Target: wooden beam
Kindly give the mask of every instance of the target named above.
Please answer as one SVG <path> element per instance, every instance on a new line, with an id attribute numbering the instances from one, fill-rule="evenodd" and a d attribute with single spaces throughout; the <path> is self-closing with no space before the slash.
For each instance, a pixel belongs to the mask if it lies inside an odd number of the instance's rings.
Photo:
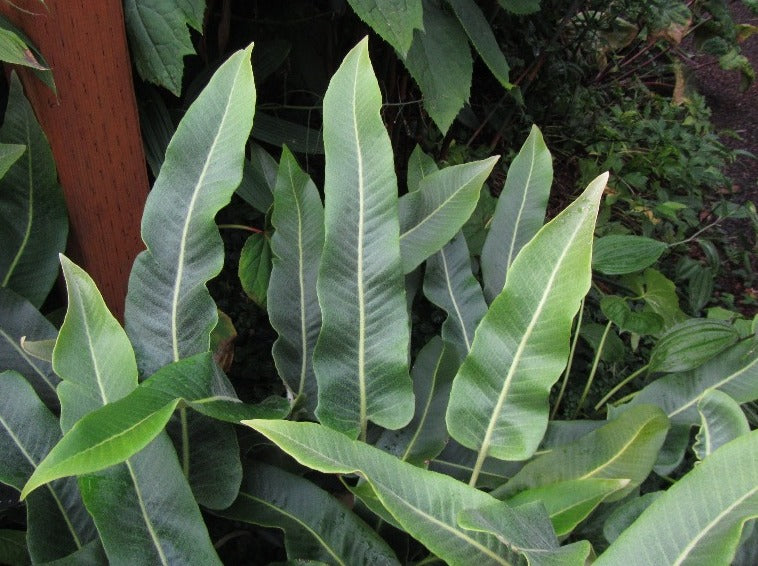
<path id="1" fill-rule="evenodd" d="M 32 74 L 23 69 L 18 70 L 27 95 L 50 142 L 68 207 L 71 227 L 67 254 L 93 277 L 111 311 L 122 320 L 129 273 L 135 256 L 143 247 L 139 232 L 141 216 L 148 190 L 148 180 L 124 25 L 122 0 L 46 0 L 47 9 L 37 0 L 17 1 L 16 5 L 35 14 L 27 14 L 3 2 L 0 11 L 31 38 L 51 66 L 58 91 L 57 97 Z"/>

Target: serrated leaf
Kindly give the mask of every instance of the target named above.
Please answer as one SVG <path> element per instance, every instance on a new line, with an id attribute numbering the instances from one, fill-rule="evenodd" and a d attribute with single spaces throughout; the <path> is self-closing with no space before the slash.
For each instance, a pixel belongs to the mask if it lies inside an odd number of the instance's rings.
<path id="1" fill-rule="evenodd" d="M 590 258 L 595 216 L 608 175 L 602 175 L 592 182 L 584 193 L 562 213 L 542 228 L 532 240 L 524 246 L 511 266 L 505 287 L 478 326 L 471 350 L 455 378 L 446 418 L 449 432 L 460 443 L 478 452 L 478 465 L 489 455 L 507 460 L 524 460 L 535 452 L 547 426 L 549 390 L 565 366 L 569 350 L 569 337 L 573 318 L 590 283 Z"/>
<path id="2" fill-rule="evenodd" d="M 314 365 L 319 391 L 317 417 L 325 424 L 352 436 L 365 435 L 369 419 L 384 428 L 396 429 L 408 424 L 414 409 L 411 381 L 408 372 L 409 328 L 401 264 L 397 210 L 397 189 L 391 144 L 380 115 L 381 94 L 369 60 L 367 40 L 365 39 L 349 53 L 332 79 L 324 99 L 324 135 L 326 154 L 325 187 L 325 243 L 318 276 L 317 290 L 322 313 L 322 328 L 314 353 Z"/>
<path id="3" fill-rule="evenodd" d="M 536 233 L 542 227 L 553 177 L 552 159 L 539 129 L 534 125 L 527 139 L 509 167 L 505 184 L 497 203 L 488 234 L 483 245 L 481 259 L 485 298 L 490 304 L 502 290 L 504 286 L 508 269 L 521 249 Z"/>
<path id="4" fill-rule="evenodd" d="M 274 195 L 274 207 L 271 221 L 275 231 L 271 239 L 271 247 L 274 257 L 268 293 L 269 320 L 279 335 L 273 346 L 273 356 L 279 375 L 292 393 L 296 404 L 302 404 L 311 415 L 315 411 L 317 400 L 317 387 L 313 364 L 313 353 L 321 326 L 321 313 L 316 292 L 317 277 L 324 241 L 324 209 L 317 189 L 308 175 L 300 168 L 291 152 L 285 147 L 282 154 Z"/>
<path id="5" fill-rule="evenodd" d="M 461 24 L 472 44 L 494 76 L 504 87 L 508 88 L 512 86 L 509 80 L 509 66 L 498 43 L 493 31 L 481 10 L 473 0 L 446 0 Z"/>
<path id="6" fill-rule="evenodd" d="M 695 368 L 737 342 L 739 338 L 739 333 L 731 324 L 711 319 L 691 319 L 676 325 L 668 330 L 656 343 L 650 355 L 648 372 L 676 372 L 685 371 Z"/>
<path id="7" fill-rule="evenodd" d="M 139 74 L 145 80 L 166 88 L 176 96 L 180 96 L 184 66 L 184 56 L 195 54 L 187 25 L 200 30 L 205 3 L 197 0 L 174 0 L 167 2 L 160 0 L 125 0 L 124 5 L 125 24 L 131 47 L 133 60 Z"/>
<path id="8" fill-rule="evenodd" d="M 441 250 L 427 260 L 424 278 L 424 295 L 433 303 L 444 310 L 448 315 L 442 326 L 442 338 L 454 347 L 460 360 L 464 359 L 471 349 L 476 328 L 487 312 L 487 306 L 480 286 L 472 273 L 470 256 L 464 235 L 460 232 Z"/>
<path id="9" fill-rule="evenodd" d="M 51 363 L 36 359 L 24 351 L 20 341 L 25 337 L 30 340 L 48 340 L 57 338 L 57 330 L 30 302 L 9 289 L 0 287 L 0 348 L 0 368 L 16 371 L 25 377 L 43 401 L 50 407 L 58 404 L 56 389 L 60 379 L 53 370 Z"/>
<path id="10" fill-rule="evenodd" d="M 449 129 L 457 115 L 469 98 L 473 69 L 473 65 L 466 35 L 457 20 L 429 0 L 423 0 L 423 31 L 415 31 L 412 44 L 406 56 L 401 57 L 406 67 L 422 91 L 425 109 L 443 134 Z"/>
<path id="11" fill-rule="evenodd" d="M 407 194 L 398 200 L 398 210 L 400 225 L 400 244 L 403 272 L 407 274 L 440 249 L 460 230 L 475 208 L 482 186 L 499 158 L 493 157 L 485 160 L 453 166 L 434 172 L 421 179 L 418 190 Z"/>
<path id="12" fill-rule="evenodd" d="M 616 419 L 589 433 L 573 443 L 558 447 L 530 461 L 509 481 L 502 487 L 494 491 L 493 495 L 499 498 L 509 498 L 524 490 L 570 480 L 599 479 L 626 479 L 630 481 L 624 489 L 614 494 L 613 500 L 621 498 L 641 483 L 650 473 L 669 427 L 669 423 L 662 411 L 654 406 L 645 405 L 620 414 Z"/>
<path id="13" fill-rule="evenodd" d="M 302 464 L 325 473 L 351 474 L 356 473 L 367 481 L 374 496 L 403 528 L 442 560 L 451 565 L 508 565 L 523 560 L 522 553 L 503 542 L 515 533 L 505 529 L 498 535 L 464 529 L 458 523 L 458 514 L 465 509 L 485 506 L 496 501 L 488 494 L 470 487 L 452 478 L 416 467 L 367 444 L 352 440 L 338 432 L 317 424 L 301 422 L 253 420 L 243 422 L 271 440 Z"/>
<path id="14" fill-rule="evenodd" d="M 668 248 L 668 244 L 649 238 L 640 236 L 612 234 L 597 239 L 594 245 L 592 264 L 594 270 L 607 275 L 619 275 L 641 271 L 656 262 L 664 251 Z"/>
<path id="15" fill-rule="evenodd" d="M 452 381 L 458 366 L 458 360 L 453 348 L 445 343 L 438 337 L 433 337 L 421 350 L 416 357 L 411 373 L 413 382 L 416 405 L 414 416 L 409 425 L 398 431 L 385 430 L 374 445 L 393 454 L 403 460 L 420 466 L 440 454 L 447 442 L 448 438 L 444 417 Z"/>
<path id="16" fill-rule="evenodd" d="M 701 425 L 692 448 L 699 460 L 703 460 L 722 445 L 742 435 L 750 432 L 750 427 L 747 419 L 739 404 L 728 395 L 718 390 L 709 390 L 702 396 L 697 406 L 701 419 Z"/>
<path id="17" fill-rule="evenodd" d="M 216 214 L 230 199 L 241 178 L 245 144 L 252 124 L 255 94 L 248 48 L 233 55 L 218 69 L 211 80 L 186 113 L 168 147 L 164 164 L 147 201 L 142 223 L 142 236 L 148 249 L 139 255 L 132 270 L 126 304 L 126 329 L 134 346 L 141 375 L 149 376 L 165 364 L 209 349 L 210 333 L 217 321 L 216 306 L 204 284 L 221 270 L 223 259 L 223 244 L 214 220 Z"/>
<path id="18" fill-rule="evenodd" d="M 400 564 L 391 549 L 374 531 L 337 499 L 305 479 L 268 465 L 258 463 L 246 476 L 239 496 L 232 506 L 218 514 L 227 518 L 268 527 L 278 528 L 284 531 L 287 556 L 290 560 L 318 559 L 330 564 L 352 565 L 363 564 L 381 565 Z"/>
<path id="19" fill-rule="evenodd" d="M 721 447 L 673 485 L 650 505 L 630 527 L 625 530 L 595 562 L 596 566 L 606 566 L 622 564 L 657 565 L 684 564 L 695 566 L 710 566 L 714 564 L 729 564 L 735 554 L 744 522 L 758 515 L 758 467 L 754 464 L 758 453 L 758 430 L 736 439 Z"/>
<path id="20" fill-rule="evenodd" d="M 64 250 L 68 233 L 68 222 L 64 198 L 57 180 L 57 175 L 51 149 L 29 103 L 26 99 L 19 78 L 13 73 L 10 80 L 10 87 L 4 121 L 0 131 L 0 141 L 4 144 L 21 144 L 26 146 L 26 152 L 7 171 L 0 181 L 0 241 L 4 243 L 0 256 L 0 286 L 9 288 L 26 298 L 36 307 L 40 307 L 49 293 L 58 274 L 57 254 Z"/>
<path id="21" fill-rule="evenodd" d="M 5 371 L 0 374 L 0 453 L 4 454 L 0 462 L 0 481 L 20 491 L 25 483 L 61 435 L 57 420 L 39 399 L 31 387 L 21 375 L 13 371 Z M 94 526 L 83 505 L 75 480 L 67 479 L 50 484 L 29 497 L 27 503 L 29 553 L 35 562 L 44 562 L 65 556 L 81 548 L 90 540 L 96 537 Z"/>
<path id="22" fill-rule="evenodd" d="M 240 253 L 238 269 L 238 275 L 242 288 L 250 299 L 263 309 L 267 309 L 267 292 L 272 269 L 272 262 L 270 242 L 266 233 L 253 233 L 247 239 Z"/>
<path id="23" fill-rule="evenodd" d="M 423 29 L 421 0 L 348 0 L 355 13 L 386 41 L 402 55 L 406 54 L 411 45 L 414 29 Z"/>

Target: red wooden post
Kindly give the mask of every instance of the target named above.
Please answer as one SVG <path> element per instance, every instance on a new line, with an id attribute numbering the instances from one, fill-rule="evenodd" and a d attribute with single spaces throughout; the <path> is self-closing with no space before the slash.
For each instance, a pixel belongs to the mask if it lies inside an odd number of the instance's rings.
<path id="1" fill-rule="evenodd" d="M 17 5 L 38 15 L 26 14 L 3 2 L 0 11 L 29 36 L 51 66 L 58 91 L 57 97 L 33 75 L 22 69 L 19 73 L 27 95 L 50 142 L 68 207 L 71 227 L 67 253 L 93 277 L 112 312 L 122 320 L 129 272 L 134 258 L 143 247 L 139 233 L 141 215 L 148 189 L 148 181 L 125 33 L 122 0 L 46 0 L 47 9 L 37 0 L 17 1 Z"/>

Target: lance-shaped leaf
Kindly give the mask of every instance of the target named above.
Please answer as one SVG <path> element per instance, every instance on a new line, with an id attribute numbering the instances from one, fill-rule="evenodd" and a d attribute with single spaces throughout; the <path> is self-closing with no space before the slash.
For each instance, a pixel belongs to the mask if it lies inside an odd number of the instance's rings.
<path id="1" fill-rule="evenodd" d="M 68 221 L 63 195 L 57 180 L 57 175 L 51 149 L 29 103 L 24 96 L 20 81 L 14 72 L 11 76 L 7 107 L 3 124 L 0 130 L 0 142 L 10 144 L 23 144 L 27 148 L 23 156 L 14 163 L 0 181 L 0 240 L 3 244 L 0 253 L 0 287 L 8 287 L 29 300 L 37 309 L 42 305 L 58 275 L 58 265 L 57 254 L 64 250 L 68 231 Z"/>
<path id="2" fill-rule="evenodd" d="M 650 353 L 649 372 L 680 372 L 695 368 L 737 342 L 739 338 L 739 333 L 736 328 L 727 322 L 709 319 L 690 319 L 676 325 L 668 330 L 657 342 Z"/>
<path id="3" fill-rule="evenodd" d="M 499 158 L 493 157 L 485 160 L 453 166 L 432 173 L 420 180 L 418 190 L 405 195 L 398 201 L 400 225 L 400 247 L 404 273 L 408 273 L 437 251 L 457 233 L 475 209 L 481 188 Z"/>
<path id="4" fill-rule="evenodd" d="M 504 87 L 508 88 L 512 86 L 509 80 L 509 66 L 498 43 L 493 31 L 481 10 L 473 0 L 446 0 L 461 24 L 472 44 L 494 76 Z"/>
<path id="5" fill-rule="evenodd" d="M 476 328 L 487 312 L 487 306 L 479 283 L 473 276 L 468 246 L 463 233 L 459 232 L 453 239 L 427 261 L 424 280 L 424 294 L 430 301 L 445 311 L 448 315 L 442 326 L 442 338 L 454 347 L 460 360 L 464 359 L 471 349 Z"/>
<path id="6" fill-rule="evenodd" d="M 141 375 L 148 376 L 167 363 L 210 349 L 210 333 L 217 321 L 216 307 L 205 286 L 206 282 L 220 272 L 223 261 L 223 244 L 214 221 L 215 215 L 230 199 L 241 178 L 245 144 L 252 125 L 255 94 L 249 48 L 233 55 L 218 69 L 207 86 L 187 111 L 167 149 L 164 163 L 147 200 L 142 222 L 142 236 L 148 249 L 139 255 L 132 270 L 126 304 L 126 329 L 134 345 Z"/>
<path id="7" fill-rule="evenodd" d="M 710 566 L 714 564 L 729 564 L 734 556 L 743 526 L 749 519 L 758 517 L 758 468 L 755 464 L 758 453 L 758 431 L 753 431 L 734 440 L 718 449 L 655 500 L 630 527 L 625 530 L 595 562 L 596 566 L 605 566 L 622 564 Z"/>
<path id="8" fill-rule="evenodd" d="M 413 415 L 414 402 L 408 368 L 409 329 L 400 256 L 397 191 L 390 141 L 380 116 L 381 94 L 368 57 L 368 46 L 365 38 L 349 53 L 332 79 L 324 99 L 324 136 L 326 155 L 325 184 L 325 243 L 318 276 L 317 288 L 322 314 L 322 328 L 314 353 L 314 366 L 319 390 L 317 416 L 324 424 L 353 436 L 364 435 L 369 420 L 386 428 L 396 429 L 406 425 Z"/>
<path id="9" fill-rule="evenodd" d="M 423 29 L 422 14 L 422 6 L 420 0 L 348 0 L 355 13 L 386 41 L 400 53 L 404 56 L 410 47 L 413 39 L 414 29 Z"/>
<path id="10" fill-rule="evenodd" d="M 455 378 L 446 418 L 449 432 L 459 443 L 478 451 L 478 465 L 489 455 L 503 459 L 522 460 L 532 455 L 537 448 L 547 426 L 549 390 L 565 366 L 568 355 L 570 330 L 581 300 L 589 288 L 592 235 L 597 209 L 608 177 L 604 174 L 594 180 L 580 197 L 547 225 L 523 248 L 511 266 L 505 288 L 493 303 L 477 329 L 472 349 Z"/>
<path id="11" fill-rule="evenodd" d="M 39 399 L 32 388 L 21 375 L 13 371 L 5 371 L 0 374 L 0 453 L 4 456 L 0 460 L 0 482 L 10 486 L 19 491 L 61 435 L 57 420 Z M 93 524 L 83 505 L 75 480 L 67 479 L 50 484 L 27 499 L 28 530 L 27 538 L 32 559 L 36 562 L 44 562 L 65 556 L 82 547 L 96 536 Z"/>
<path id="12" fill-rule="evenodd" d="M 588 541 L 581 541 L 561 548 L 544 506 L 537 502 L 525 504 L 515 508 L 505 503 L 499 502 L 474 509 L 467 509 L 460 513 L 459 522 L 464 528 L 485 532 L 489 532 L 501 538 L 504 543 L 514 547 L 523 553 L 527 560 L 527 564 L 537 566 L 584 566 L 592 549 Z"/>
<path id="13" fill-rule="evenodd" d="M 413 383 L 416 406 L 414 416 L 409 425 L 398 431 L 385 430 L 374 445 L 398 456 L 401 459 L 420 466 L 441 453 L 448 439 L 444 418 L 452 380 L 458 367 L 457 357 L 452 346 L 444 344 L 440 337 L 434 337 L 421 350 L 417 356 L 411 372 Z"/>
<path id="14" fill-rule="evenodd" d="M 238 497 L 232 506 L 218 513 L 227 518 L 263 526 L 278 528 L 284 531 L 287 556 L 289 560 L 316 559 L 327 563 L 347 566 L 361 564 L 394 565 L 399 563 L 389 546 L 374 531 L 337 499 L 305 479 L 268 465 L 259 463 L 247 473 Z"/>
<path id="15" fill-rule="evenodd" d="M 616 419 L 589 433 L 575 442 L 557 448 L 536 458 L 525 465 L 508 483 L 493 492 L 494 497 L 508 498 L 528 489 L 571 480 L 600 479 L 627 479 L 629 483 L 624 490 L 616 493 L 613 499 L 619 499 L 636 487 L 649 475 L 669 427 L 668 420 L 659 408 L 648 405 L 642 405 L 623 413 Z"/>
<path id="16" fill-rule="evenodd" d="M 23 495 L 56 478 L 94 472 L 124 461 L 148 445 L 163 429 L 179 403 L 184 402 L 202 413 L 217 419 L 233 423 L 246 418 L 281 418 L 287 414 L 286 403 L 265 403 L 259 406 L 244 404 L 218 391 L 215 365 L 209 352 L 179 361 L 164 367 L 124 398 L 95 410 L 79 420 L 50 452 L 25 487 Z"/>
<path id="17" fill-rule="evenodd" d="M 473 64 L 466 35 L 458 21 L 434 2 L 427 0 L 422 0 L 423 12 L 423 31 L 417 30 L 414 34 L 413 42 L 407 54 L 402 57 L 404 64 L 422 91 L 424 100 L 424 108 L 441 131 L 445 134 L 469 98 L 473 68 Z"/>
<path id="18" fill-rule="evenodd" d="M 274 193 L 274 206 L 272 221 L 275 231 L 271 239 L 271 246 L 274 257 L 268 292 L 268 311 L 271 324 L 279 335 L 273 346 L 273 356 L 279 375 L 293 394 L 296 404 L 301 403 L 311 413 L 315 411 L 317 399 L 316 379 L 313 369 L 313 352 L 321 325 L 321 313 L 316 292 L 318 269 L 324 241 L 324 211 L 318 191 L 308 175 L 300 168 L 291 152 L 284 147 Z"/>
<path id="19" fill-rule="evenodd" d="M 51 363 L 37 359 L 25 352 L 21 345 L 21 338 L 36 341 L 55 339 L 57 335 L 55 327 L 28 301 L 9 289 L 0 287 L 0 368 L 17 371 L 26 378 L 43 401 L 50 406 L 58 404 L 56 388 L 61 379 L 54 373 Z"/>
<path id="20" fill-rule="evenodd" d="M 664 251 L 668 248 L 667 244 L 650 238 L 632 235 L 611 234 L 597 239 L 593 252 L 592 264 L 594 269 L 602 273 L 609 275 L 627 274 L 642 270 L 655 263 Z"/>
<path id="21" fill-rule="evenodd" d="M 276 181 L 278 165 L 272 156 L 260 146 L 253 143 L 250 148 L 251 159 L 245 161 L 242 180 L 236 191 L 238 195 L 261 213 L 266 214 L 273 202 L 273 193 Z M 255 77 L 259 77 L 257 71 Z"/>
<path id="22" fill-rule="evenodd" d="M 728 395 L 718 390 L 708 390 L 699 401 L 697 406 L 701 419 L 701 425 L 694 444 L 693 449 L 699 460 L 703 460 L 722 445 L 750 431 L 750 427 L 746 417 L 739 404 Z"/>
<path id="23" fill-rule="evenodd" d="M 116 401 L 127 395 L 137 387 L 137 368 L 133 350 L 124 330 L 108 310 L 95 284 L 86 272 L 61 254 L 60 260 L 67 287 L 68 307 L 53 352 L 53 366 L 56 372 L 64 381 L 57 387 L 61 405 L 61 427 L 64 433 L 84 416 L 108 403 Z"/>
<path id="24" fill-rule="evenodd" d="M 95 434 L 106 433 L 101 446 L 78 442 L 81 452 L 74 458 L 93 459 L 83 471 L 72 471 L 71 476 L 103 470 L 101 452 L 108 449 L 112 437 L 106 434 L 124 417 L 118 414 L 105 426 L 97 417 L 99 411 L 113 413 L 112 408 L 133 395 L 137 386 L 137 369 L 134 353 L 125 332 L 108 310 L 94 283 L 88 275 L 62 255 L 61 261 L 68 289 L 68 309 L 53 352 L 53 365 L 63 380 L 58 389 L 61 402 L 61 427 L 66 435 L 49 453 L 28 481 L 33 485 L 36 477 L 45 476 L 45 470 L 55 469 L 56 454 L 81 432 L 83 422 L 95 423 L 98 430 Z M 81 487 L 84 501 L 98 528 L 106 552 L 111 562 L 127 559 L 133 563 L 168 563 L 167 553 L 173 553 L 172 562 L 192 560 L 197 556 L 205 556 L 212 560 L 215 555 L 204 525 L 183 474 L 177 469 L 175 479 L 160 488 L 139 474 L 137 470 L 150 470 L 155 473 L 177 467 L 176 454 L 164 434 L 145 452 L 111 462 L 124 463 L 98 475 L 80 478 L 81 486 L 99 484 L 98 493 Z M 139 543 L 123 547 L 120 533 L 127 530 L 137 533 Z M 177 532 L 185 527 L 198 535 L 175 547 Z M 164 423 L 158 418 L 151 421 L 154 427 L 150 439 L 161 433 Z M 187 514 L 173 515 L 165 513 L 166 504 Z M 128 432 L 115 441 L 123 443 L 131 440 Z M 120 513 L 125 500 L 133 513 Z M 173 410 L 172 406 L 160 414 L 167 420 Z M 233 468 L 224 471 L 233 482 Z M 241 480 L 240 469 L 235 489 Z M 111 512 L 117 506 L 119 513 Z"/>
<path id="25" fill-rule="evenodd" d="M 183 57 L 195 53 L 187 24 L 201 32 L 205 1 L 195 1 L 173 0 L 169 2 L 162 0 L 127 0 L 124 4 L 124 13 L 126 28 L 135 64 L 140 75 L 145 80 L 167 88 L 176 96 L 181 95 L 182 79 L 184 66 Z"/>
<path id="26" fill-rule="evenodd" d="M 758 350 L 754 341 L 746 340 L 735 345 L 691 371 L 663 376 L 642 389 L 628 405 L 645 404 L 654 404 L 661 407 L 673 423 L 684 425 L 700 425 L 700 418 L 697 411 L 697 404 L 707 390 L 716 389 L 726 393 L 739 403 L 749 402 L 758 399 Z"/>
<path id="27" fill-rule="evenodd" d="M 553 176 L 552 159 L 539 129 L 534 125 L 529 136 L 508 169 L 505 185 L 497 203 L 494 215 L 482 251 L 481 259 L 485 298 L 491 303 L 504 287 L 508 270 L 521 249 L 537 232 L 543 224 Z"/>
<path id="28" fill-rule="evenodd" d="M 378 449 L 317 424 L 301 422 L 253 420 L 244 422 L 274 442 L 282 449 L 304 465 L 325 473 L 350 474 L 356 473 L 367 481 L 374 496 L 399 525 L 441 559 L 450 565 L 508 565 L 522 562 L 523 556 L 517 544 L 510 545 L 510 537 L 521 533 L 517 525 L 504 525 L 498 535 L 464 529 L 458 523 L 459 513 L 465 509 L 481 507 L 497 502 L 490 495 L 470 487 L 450 477 L 416 467 Z"/>
<path id="29" fill-rule="evenodd" d="M 267 308 L 267 294 L 272 268 L 272 263 L 270 243 L 267 235 L 263 233 L 253 233 L 247 239 L 240 253 L 238 269 L 238 276 L 243 289 L 250 299 L 263 309 Z"/>

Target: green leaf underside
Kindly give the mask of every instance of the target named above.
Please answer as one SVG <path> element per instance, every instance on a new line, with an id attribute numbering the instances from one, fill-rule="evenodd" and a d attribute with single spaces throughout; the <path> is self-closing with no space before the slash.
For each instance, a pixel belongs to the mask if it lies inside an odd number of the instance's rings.
<path id="1" fill-rule="evenodd" d="M 483 245 L 481 259 L 485 298 L 490 304 L 503 289 L 509 267 L 517 256 L 520 250 L 536 233 L 542 227 L 553 177 L 552 157 L 537 126 L 532 126 L 530 134 L 508 169 L 505 185 L 497 203 L 488 234 Z"/>
<path id="2" fill-rule="evenodd" d="M 466 35 L 456 19 L 429 0 L 423 0 L 423 31 L 418 30 L 414 32 L 413 42 L 406 56 L 402 58 L 406 67 L 423 92 L 424 107 L 438 128 L 444 133 L 448 130 L 458 113 L 469 98 L 473 65 Z"/>
<path id="3" fill-rule="evenodd" d="M 594 563 L 599 566 L 623 564 L 710 566 L 714 564 L 729 564 L 736 550 L 744 522 L 758 516 L 758 467 L 754 464 L 758 456 L 758 431 L 753 431 L 730 442 L 714 452 L 660 496 L 614 542 Z"/>
<path id="4" fill-rule="evenodd" d="M 447 313 L 447 317 L 442 327 L 442 338 L 454 347 L 461 361 L 471 351 L 475 330 L 487 311 L 487 307 L 481 287 L 473 275 L 471 267 L 471 259 L 465 237 L 459 232 L 442 250 L 432 256 L 426 263 L 423 288 L 424 296 Z"/>
<path id="5" fill-rule="evenodd" d="M 420 0 L 348 0 L 355 13 L 396 50 L 402 54 L 406 54 L 411 45 L 414 29 L 423 29 L 422 14 L 422 6 Z"/>
<path id="6" fill-rule="evenodd" d="M 313 352 L 321 325 L 321 313 L 316 292 L 318 271 L 324 240 L 324 212 L 318 191 L 308 175 L 300 168 L 291 152 L 285 147 L 282 154 L 274 192 L 274 206 L 272 221 L 275 231 L 271 239 L 271 248 L 274 256 L 268 293 L 268 311 L 271 324 L 278 334 L 272 353 L 279 375 L 298 401 L 312 414 L 315 410 L 317 401 L 317 387 L 313 364 Z"/>
<path id="7" fill-rule="evenodd" d="M 507 539 L 511 533 L 502 533 L 497 537 L 491 534 L 464 529 L 458 525 L 458 514 L 465 509 L 491 504 L 496 501 L 485 493 L 469 487 L 453 478 L 413 466 L 369 445 L 352 440 L 337 432 L 313 423 L 253 420 L 244 422 L 267 437 L 302 464 L 325 473 L 351 474 L 356 473 L 367 480 L 376 498 L 405 530 L 450 565 L 505 565 L 522 563 L 521 553 L 500 541 L 499 537 Z"/>
<path id="8" fill-rule="evenodd" d="M 509 80 L 509 66 L 499 46 L 491 28 L 483 13 L 473 0 L 446 0 L 459 20 L 469 39 L 476 50 L 493 75 L 504 87 L 508 88 L 512 86 Z"/>
<path id="9" fill-rule="evenodd" d="M 20 81 L 14 72 L 11 76 L 7 107 L 3 124 L 0 128 L 0 142 L 4 144 L 22 144 L 26 146 L 24 154 L 10 166 L 0 182 L 0 240 L 3 244 L 0 253 L 0 287 L 8 287 L 27 299 L 37 308 L 41 306 L 50 291 L 58 274 L 57 254 L 64 250 L 68 233 L 68 222 L 64 198 L 57 180 L 57 175 L 51 149 L 29 103 L 24 95 Z"/>
<path id="10" fill-rule="evenodd" d="M 125 0 L 124 5 L 124 15 L 127 34 L 129 38 L 132 55 L 138 72 L 143 79 L 166 88 L 176 96 L 181 94 L 184 65 L 184 56 L 195 54 L 187 24 L 199 30 L 202 23 L 203 2 L 194 1 L 195 9 L 187 12 L 188 3 L 184 0 Z"/>
<path id="11" fill-rule="evenodd" d="M 676 325 L 668 330 L 656 343 L 650 355 L 648 372 L 676 372 L 689 370 L 695 368 L 737 342 L 739 335 L 738 331 L 731 325 L 722 321 L 707 319 L 690 319 Z"/>
<path id="12" fill-rule="evenodd" d="M 660 406 L 674 424 L 691 425 L 700 425 L 700 418 L 697 411 L 697 404 L 707 390 L 716 389 L 728 394 L 740 404 L 758 399 L 758 351 L 752 341 L 743 341 L 731 347 L 693 370 L 664 376 L 642 389 L 628 405 L 632 406 L 638 404 L 654 404 Z"/>
<path id="13" fill-rule="evenodd" d="M 360 519 L 339 501 L 307 480 L 265 464 L 256 464 L 245 479 L 238 498 L 232 506 L 219 513 L 225 517 L 258 525 L 282 529 L 285 534 L 285 545 L 289 560 L 308 559 L 322 560 L 327 563 L 347 566 L 361 564 L 400 564 L 392 551 L 383 540 Z"/>
<path id="14" fill-rule="evenodd" d="M 0 27 L 2 31 L 4 47 L 9 50 L 1 60 L 16 59 L 12 63 L 26 66 L 41 81 L 50 88 L 53 94 L 57 94 L 54 78 L 49 64 L 43 55 L 28 36 L 20 29 L 14 25 L 5 17 L 0 14 Z M 8 3 L 17 7 L 12 1 Z"/>
<path id="15" fill-rule="evenodd" d="M 547 426 L 549 390 L 565 366 L 572 320 L 590 283 L 590 258 L 595 216 L 607 178 L 605 174 L 594 180 L 577 200 L 542 229 L 521 251 L 511 266 L 504 290 L 495 300 L 477 328 L 471 351 L 456 376 L 446 417 L 449 433 L 460 443 L 477 451 L 479 466 L 488 455 L 507 460 L 524 460 L 535 452 Z"/>
<path id="16" fill-rule="evenodd" d="M 0 354 L 0 367 L 18 372 L 25 377 L 45 403 L 52 406 L 58 403 L 56 387 L 60 379 L 54 372 L 50 363 L 34 358 L 24 351 L 20 343 L 22 337 L 32 340 L 48 340 L 56 338 L 57 332 L 54 326 L 27 300 L 9 289 L 0 287 Z"/>
<path id="17" fill-rule="evenodd" d="M 5 371 L 0 374 L 0 453 L 4 455 L 0 462 L 0 481 L 20 491 L 37 466 L 60 437 L 60 430 L 56 419 L 43 404 L 27 381 L 15 371 Z M 28 541 L 32 560 L 43 562 L 63 557 L 81 547 L 96 536 L 93 522 L 85 510 L 74 479 L 65 479 L 51 484 L 27 498 Z"/>
<path id="18" fill-rule="evenodd" d="M 409 273 L 435 252 L 442 248 L 461 228 L 476 207 L 481 188 L 499 157 L 492 157 L 485 160 L 453 166 L 431 173 L 420 180 L 418 190 L 405 195 L 398 201 L 400 225 L 400 247 L 404 274 Z"/>
<path id="19" fill-rule="evenodd" d="M 641 236 L 613 234 L 596 239 L 592 261 L 593 269 L 607 275 L 615 275 L 631 273 L 642 270 L 655 263 L 668 246 L 662 242 Z"/>
<path id="20" fill-rule="evenodd" d="M 162 431 L 178 404 L 185 402 L 203 414 L 229 422 L 236 422 L 248 418 L 281 418 L 286 415 L 286 404 L 274 403 L 257 405 L 246 405 L 216 390 L 215 366 L 210 353 L 205 353 L 165 366 L 126 397 L 90 413 L 77 423 L 51 451 L 24 488 L 23 496 L 50 480 L 61 477 L 91 473 L 126 460 L 146 446 Z"/>
<path id="21" fill-rule="evenodd" d="M 627 487 L 615 495 L 619 498 L 638 485 L 649 475 L 669 428 L 668 421 L 660 408 L 648 405 L 642 405 L 623 413 L 616 419 L 589 433 L 574 442 L 554 449 L 537 457 L 528 463 L 507 483 L 492 494 L 499 498 L 511 497 L 525 490 L 573 480 L 598 479 L 620 479 L 629 480 Z"/>
<path id="22" fill-rule="evenodd" d="M 728 395 L 718 390 L 708 390 L 698 403 L 698 409 L 701 419 L 701 426 L 692 449 L 701 461 L 721 446 L 734 439 L 750 432 L 750 427 L 747 419 L 739 404 Z"/>
<path id="23" fill-rule="evenodd" d="M 223 263 L 223 244 L 214 221 L 215 215 L 230 199 L 241 178 L 245 144 L 252 125 L 255 96 L 249 49 L 233 54 L 216 72 L 207 86 L 187 111 L 166 151 L 166 158 L 147 201 L 142 223 L 142 236 L 148 249 L 139 255 L 132 270 L 126 304 L 126 329 L 134 346 L 141 375 L 147 377 L 167 363 L 208 350 L 211 332 L 217 321 L 216 307 L 204 284 L 220 271 Z"/>
<path id="24" fill-rule="evenodd" d="M 412 417 L 414 404 L 407 359 L 409 328 L 400 258 L 397 191 L 390 141 L 380 116 L 381 94 L 368 57 L 367 40 L 363 39 L 347 56 L 330 83 L 324 99 L 324 137 L 326 153 L 325 186 L 325 243 L 318 275 L 317 291 L 322 312 L 322 327 L 314 352 L 314 368 L 319 389 L 316 416 L 325 424 L 352 436 L 365 435 L 368 420 L 386 428 L 395 429 L 404 426 Z"/>

